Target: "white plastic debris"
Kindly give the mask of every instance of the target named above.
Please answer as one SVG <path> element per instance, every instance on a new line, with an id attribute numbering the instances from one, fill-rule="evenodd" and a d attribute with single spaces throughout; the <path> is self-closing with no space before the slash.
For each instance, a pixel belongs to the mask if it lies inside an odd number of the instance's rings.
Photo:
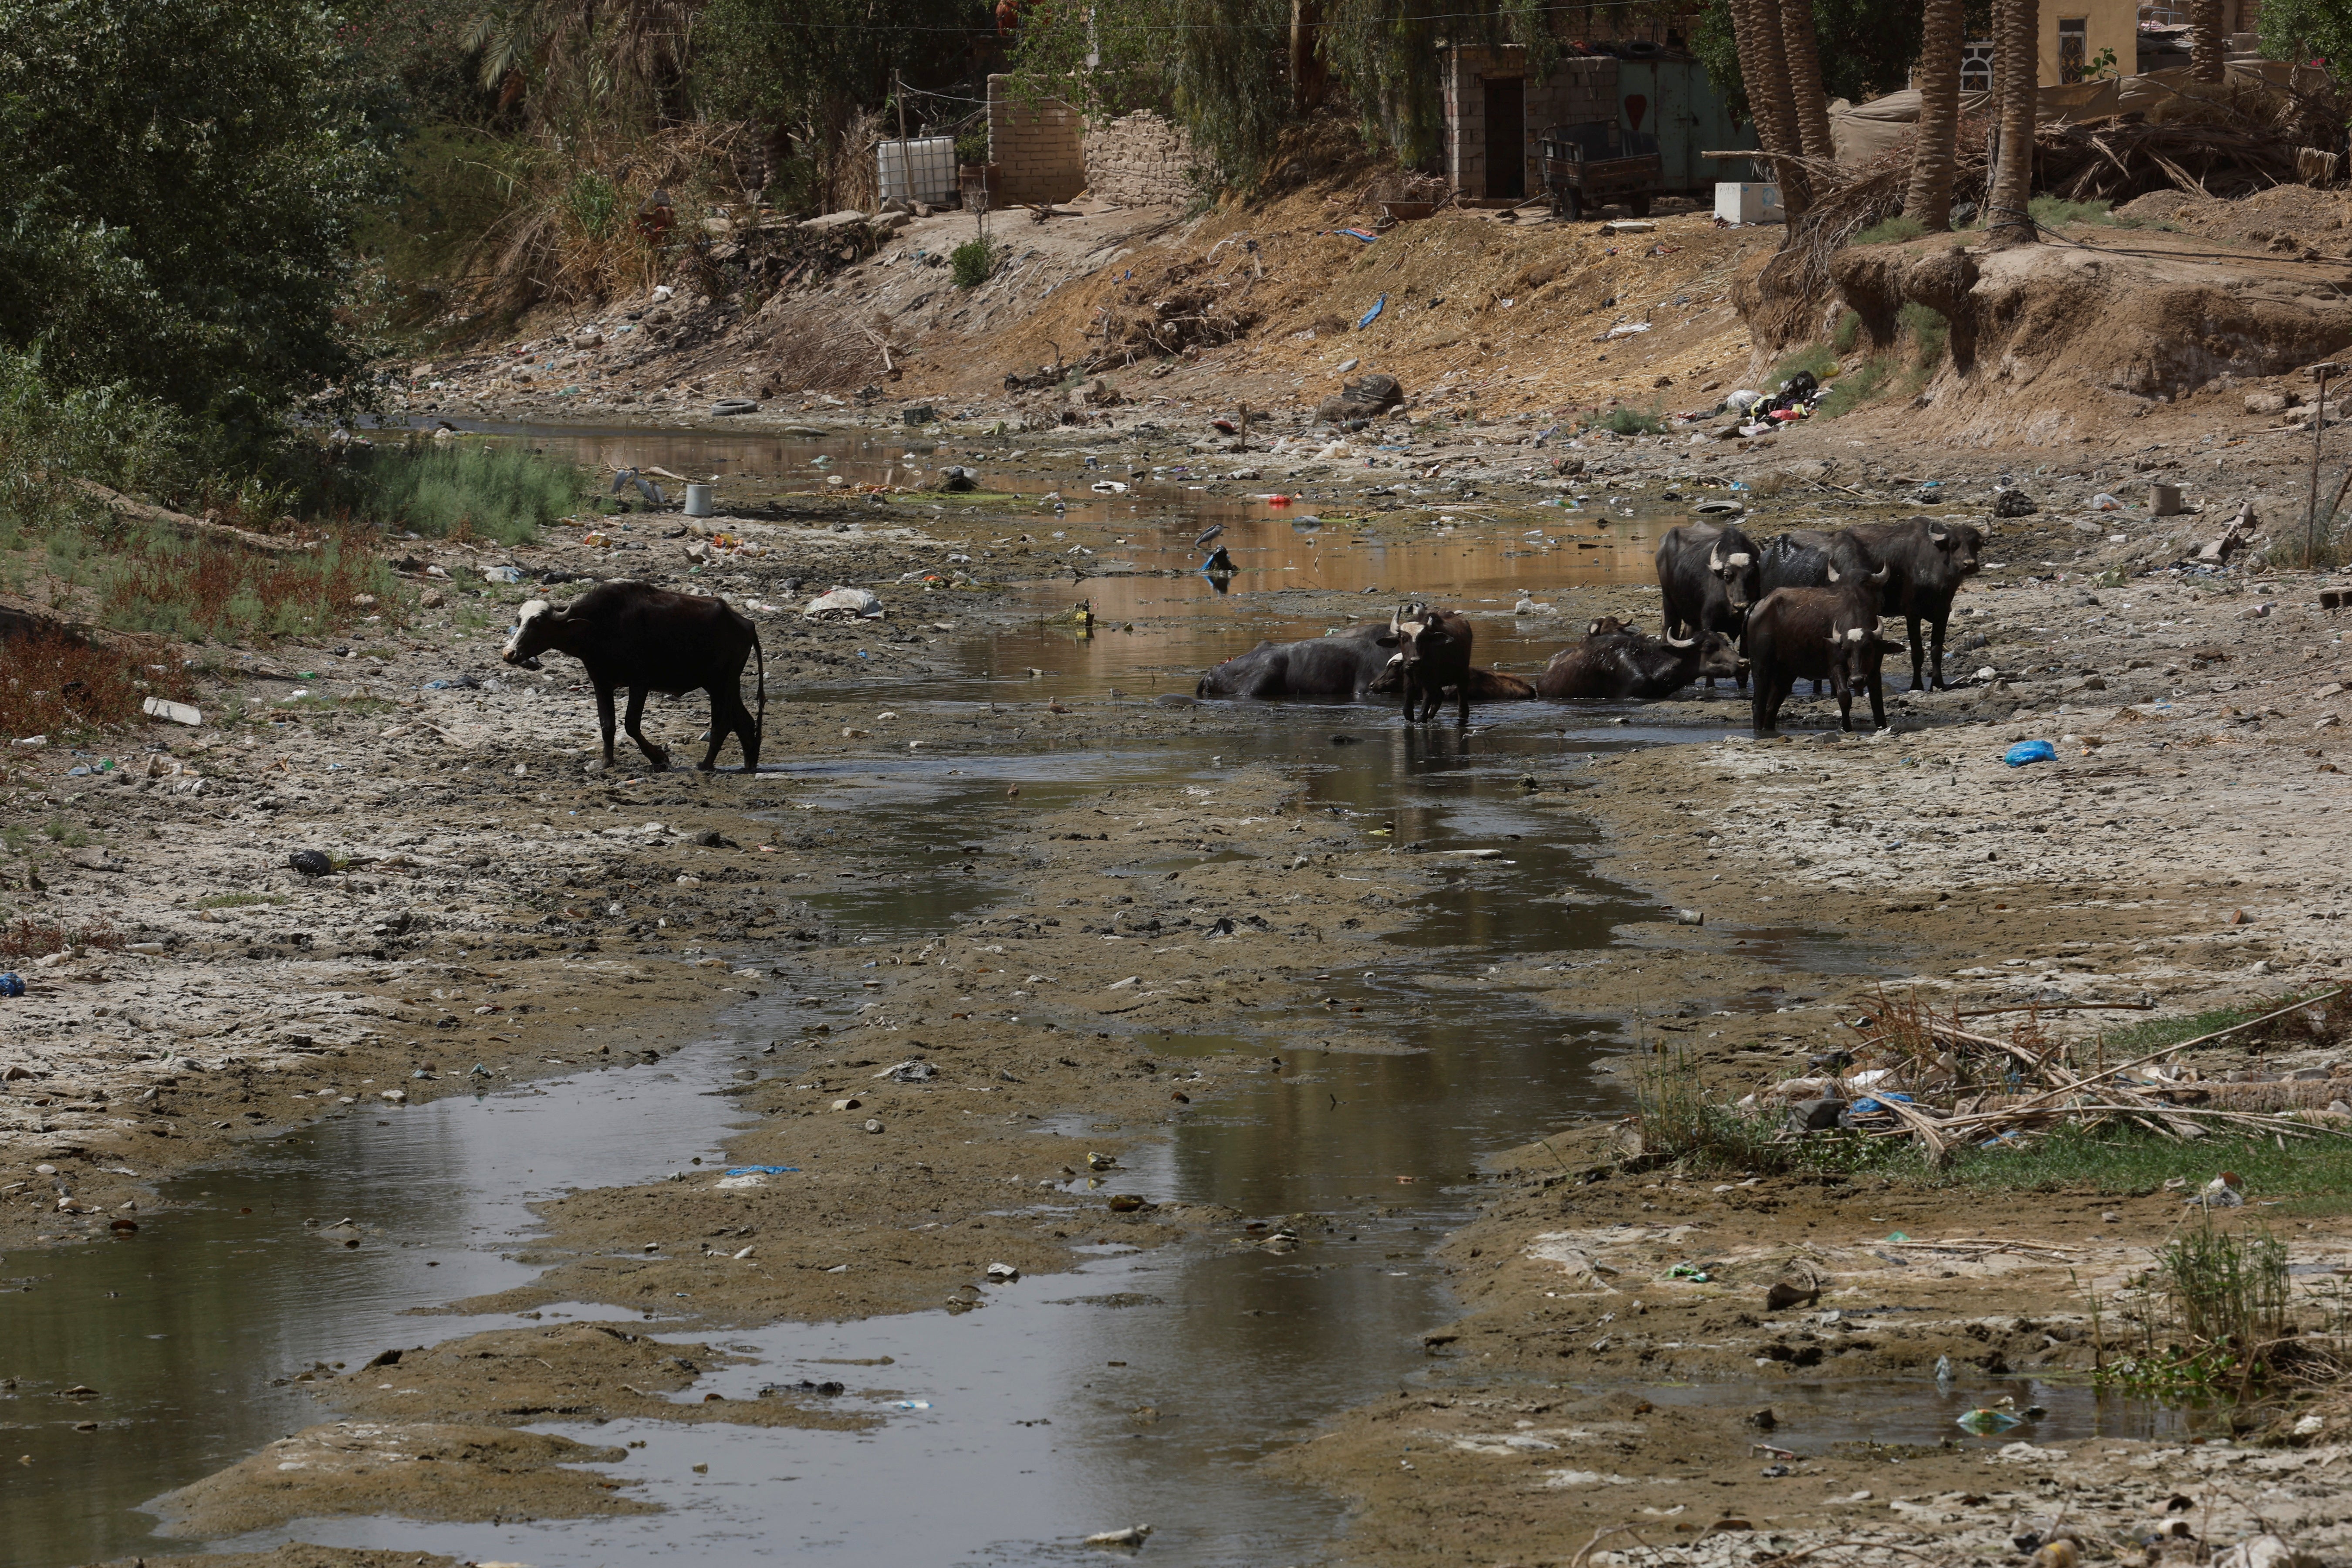
<path id="1" fill-rule="evenodd" d="M 150 716 L 193 727 L 201 725 L 203 721 L 201 711 L 194 706 L 150 696 L 142 700 L 142 711 Z M 34 741 L 43 739 L 37 736 Z"/>
<path id="2" fill-rule="evenodd" d="M 880 618 L 886 614 L 877 596 L 866 589 L 838 585 L 812 600 L 802 611 L 803 618 L 843 621 L 865 618 Z"/>

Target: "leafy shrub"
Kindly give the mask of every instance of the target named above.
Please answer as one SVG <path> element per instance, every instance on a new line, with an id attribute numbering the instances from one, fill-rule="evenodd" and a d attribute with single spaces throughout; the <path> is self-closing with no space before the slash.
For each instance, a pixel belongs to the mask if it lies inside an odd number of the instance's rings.
<path id="1" fill-rule="evenodd" d="M 583 471 L 512 444 L 454 441 L 378 451 L 353 468 L 354 515 L 390 529 L 441 537 L 461 531 L 510 544 L 534 542 L 540 527 L 578 510 L 587 480 Z"/>
<path id="2" fill-rule="evenodd" d="M 1589 422 L 1584 428 L 1608 431 L 1622 437 L 1660 434 L 1666 427 L 1657 409 L 1641 410 L 1629 405 L 1618 405 Z"/>
<path id="3" fill-rule="evenodd" d="M 966 289 L 975 289 L 987 281 L 994 270 L 996 259 L 993 247 L 987 241 L 976 238 L 956 247 L 949 255 L 953 279 L 957 287 Z"/>
<path id="4" fill-rule="evenodd" d="M 1924 224 L 1913 217 L 1898 215 L 1855 233 L 1850 243 L 1856 245 L 1871 245 L 1898 243 L 1921 237 L 1926 232 Z"/>

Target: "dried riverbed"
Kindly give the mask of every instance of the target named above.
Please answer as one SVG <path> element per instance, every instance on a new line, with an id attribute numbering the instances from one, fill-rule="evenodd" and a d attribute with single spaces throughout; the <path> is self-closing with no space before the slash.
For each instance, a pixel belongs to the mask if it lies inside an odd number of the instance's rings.
<path id="1" fill-rule="evenodd" d="M 1150 1517 L 1156 1553 L 1187 1561 L 1436 1561 L 1465 1518 L 1499 1557 L 1566 1559 L 1593 1528 L 1657 1511 L 1661 1532 L 1738 1514 L 1777 1531 L 1850 1531 L 1883 1454 L 1842 1458 L 1784 1430 L 1799 1476 L 1754 1480 L 1750 1402 L 1823 1433 L 1927 1439 L 1909 1414 L 1940 1353 L 1973 1379 L 2078 1362 L 2074 1274 L 2128 1271 L 2177 1219 L 2177 1199 L 2058 1201 L 1998 1228 L 2030 1250 L 1933 1272 L 1877 1260 L 1864 1237 L 1975 1235 L 1943 1199 L 1782 1184 L 1561 1183 L 1601 1156 L 1599 1131 L 1507 1153 L 1563 1116 L 1620 1112 L 1636 1041 L 1686 1040 L 1722 1081 L 1756 1085 L 1837 1038 L 1838 1005 L 1881 978 L 1986 1005 L 2145 993 L 2181 1009 L 2284 993 L 2336 971 L 2340 774 L 2325 770 L 2341 647 L 2305 582 L 2114 589 L 2004 573 L 1962 600 L 1998 683 L 1900 700 L 1895 737 L 1750 744 L 1728 693 L 1628 710 L 1492 708 L 1475 734 L 1403 731 L 1388 711 L 1192 704 L 1198 668 L 1265 635 L 1309 635 L 1428 586 L 1445 546 L 1241 509 L 1226 525 L 1246 573 L 1225 595 L 1177 566 L 1196 521 L 1141 500 L 1137 513 L 877 512 L 877 501 L 802 500 L 735 529 L 764 552 L 692 562 L 665 519 L 517 555 L 531 571 L 656 570 L 764 605 L 846 581 L 882 594 L 888 622 L 826 627 L 769 611 L 771 770 L 755 776 L 582 771 L 593 716 L 562 660 L 534 677 L 494 662 L 514 588 L 477 585 L 464 551 L 418 552 L 453 575 L 443 611 L 329 647 L 221 663 L 206 706 L 243 714 L 78 778 L 58 752 L 12 759 L 13 816 L 58 825 L 33 870 L 42 908 L 156 952 L 96 946 L 36 969 L 9 1014 L 7 1268 L 47 1325 L 7 1373 L 46 1563 L 137 1546 L 155 1491 L 172 1531 L 546 1562 L 594 1560 L 690 1529 L 706 1558 L 757 1557 L 780 1474 L 816 1479 L 775 1550 L 851 1558 L 896 1528 L 913 1560 L 994 1560 Z M 124 1332 L 101 1376 L 90 1324 L 141 1290 L 169 1297 L 182 1226 L 226 1259 L 249 1217 L 323 1283 L 220 1369 L 220 1394 L 300 1433 L 155 1440 L 205 1423 L 143 1334 Z M 1600 611 L 1641 611 L 1639 516 L 1599 528 L 1455 525 L 1485 661 L 1536 663 Z M 1897 1455 L 1977 1503 L 1871 1516 L 1900 1532 L 1955 1533 L 2041 1503 L 2050 1460 Z M 2115 1431 L 2117 1473 L 2189 1487 L 2207 1454 L 2147 1461 L 2178 1418 L 2053 1398 L 2043 1447 Z M 500 1116 L 530 1118 L 543 1079 L 554 1131 L 513 1144 L 530 1170 L 460 1177 L 502 1195 L 462 1226 L 433 1224 L 431 1184 Z M 1798 1246 L 1820 1247 L 1841 1327 L 1770 1317 L 1748 1300 Z M 418 1173 L 364 1213 L 362 1191 L 270 1185 L 269 1160 L 363 1175 L 404 1147 Z M 936 1483 L 918 1505 L 861 1476 L 869 1444 Z M 1996 759 L 2017 735 L 2060 741 L 2060 763 L 2012 774 Z M 2298 1258 L 2342 1258 L 2341 1220 L 2299 1220 Z M 1725 1266 L 1714 1288 L 1644 1281 L 1698 1251 Z M 1682 1509 L 1649 1489 L 1701 1471 L 1733 1489 Z M 284 866 L 294 848 L 327 849 L 343 868 L 313 881 Z M 656 706 L 673 743 L 700 728 L 693 707 Z M 108 1266 L 39 1248 L 93 1237 Z M 104 1477 L 102 1518 L 65 1500 Z M 1092 632 L 1050 619 L 1090 596 Z"/>

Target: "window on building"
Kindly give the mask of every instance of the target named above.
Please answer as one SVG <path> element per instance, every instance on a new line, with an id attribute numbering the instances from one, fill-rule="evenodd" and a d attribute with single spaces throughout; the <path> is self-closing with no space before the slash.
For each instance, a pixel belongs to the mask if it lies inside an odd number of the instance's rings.
<path id="1" fill-rule="evenodd" d="M 2062 84 L 2074 84 L 2084 80 L 2087 73 L 2087 17 L 2061 17 L 2058 21 L 2058 46 L 2060 79 Z"/>
<path id="2" fill-rule="evenodd" d="M 1990 92 L 1992 89 L 1992 67 L 1994 45 L 1991 41 L 1964 43 L 1961 68 L 1961 89 L 1966 92 Z"/>

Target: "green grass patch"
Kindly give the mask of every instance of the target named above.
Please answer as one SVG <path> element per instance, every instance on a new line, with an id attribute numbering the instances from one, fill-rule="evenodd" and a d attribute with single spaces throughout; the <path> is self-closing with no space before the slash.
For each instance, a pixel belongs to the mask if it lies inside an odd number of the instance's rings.
<path id="1" fill-rule="evenodd" d="M 1771 384 L 1776 387 L 1801 372 L 1809 372 L 1819 381 L 1825 381 L 1838 370 L 1838 353 L 1830 342 L 1821 342 L 1806 346 L 1783 358 L 1773 368 Z"/>
<path id="2" fill-rule="evenodd" d="M 1588 430 L 1606 430 L 1621 437 L 1628 437 L 1661 434 L 1665 428 L 1665 423 L 1657 405 L 1646 410 L 1621 405 L 1587 423 L 1584 428 Z"/>
<path id="3" fill-rule="evenodd" d="M 2189 1142 L 2169 1141 L 2136 1127 L 2113 1124 L 2094 1128 L 2060 1128 L 2045 1138 L 2016 1148 L 1969 1148 L 1956 1152 L 1950 1166 L 1932 1175 L 1933 1184 L 1991 1192 L 2054 1191 L 2066 1187 L 2129 1195 L 2160 1192 L 2168 1180 L 2180 1179 L 2184 1195 L 2225 1169 L 2238 1173 L 2256 1199 L 2352 1197 L 2352 1138 L 2326 1135 L 2277 1142 L 2267 1136 L 2211 1136 Z"/>
<path id="4" fill-rule="evenodd" d="M 1885 390 L 1894 375 L 1893 363 L 1885 356 L 1874 356 L 1856 370 L 1839 378 L 1815 407 L 1816 417 L 1835 418 L 1853 412 L 1877 397 Z"/>
<path id="5" fill-rule="evenodd" d="M 1899 215 L 1882 221 L 1856 233 L 1849 243 L 1855 245 L 1873 245 L 1899 243 L 1922 237 L 1927 231 L 1923 223 L 1913 217 Z"/>
<path id="6" fill-rule="evenodd" d="M 41 832 L 53 842 L 68 848 L 87 847 L 91 839 L 87 830 L 66 822 L 61 818 L 53 817 L 42 826 Z"/>
<path id="7" fill-rule="evenodd" d="M 407 444 L 396 449 L 379 450 L 352 468 L 353 515 L 388 529 L 448 538 L 485 537 L 507 544 L 536 542 L 541 527 L 580 510 L 590 483 L 583 470 L 508 442 L 451 441 Z"/>

